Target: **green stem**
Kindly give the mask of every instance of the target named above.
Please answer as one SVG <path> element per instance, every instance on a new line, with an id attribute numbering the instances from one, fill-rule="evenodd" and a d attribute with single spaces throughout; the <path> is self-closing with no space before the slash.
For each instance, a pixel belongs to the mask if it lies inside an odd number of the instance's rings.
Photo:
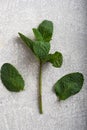
<path id="1" fill-rule="evenodd" d="M 40 60 L 40 64 L 39 75 L 39 110 L 40 114 L 43 114 L 42 103 L 42 62 Z"/>

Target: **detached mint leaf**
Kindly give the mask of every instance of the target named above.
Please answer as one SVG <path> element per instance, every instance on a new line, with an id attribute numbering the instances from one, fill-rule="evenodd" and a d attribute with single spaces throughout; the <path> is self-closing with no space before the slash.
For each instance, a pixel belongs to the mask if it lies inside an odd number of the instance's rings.
<path id="1" fill-rule="evenodd" d="M 51 21 L 45 20 L 39 25 L 38 29 L 42 36 L 45 42 L 49 42 L 51 40 L 53 32 L 53 23 Z"/>
<path id="2" fill-rule="evenodd" d="M 54 54 L 48 54 L 48 55 L 44 60 L 43 62 L 48 62 L 52 63 L 53 66 L 58 68 L 61 67 L 63 61 L 63 57 L 61 53 L 56 51 Z"/>
<path id="3" fill-rule="evenodd" d="M 84 79 L 83 75 L 81 73 L 77 72 L 73 73 L 71 73 L 64 76 L 62 78 L 58 80 L 54 86 L 55 92 L 57 96 L 58 96 L 60 100 L 64 100 L 68 98 L 73 95 L 74 95 L 80 91 L 83 85 Z"/>
<path id="4" fill-rule="evenodd" d="M 36 56 L 41 60 L 47 56 L 49 52 L 50 48 L 50 43 L 46 42 L 38 41 L 36 41 L 33 46 L 33 49 Z"/>
<path id="5" fill-rule="evenodd" d="M 43 38 L 41 34 L 38 29 L 33 28 L 33 31 L 36 38 L 36 40 L 41 41 L 43 41 Z"/>
<path id="6" fill-rule="evenodd" d="M 30 39 L 21 33 L 18 33 L 20 37 L 29 48 L 33 51 L 33 46 L 34 42 Z"/>
<path id="7" fill-rule="evenodd" d="M 6 63 L 2 65 L 1 70 L 1 78 L 2 82 L 9 91 L 18 92 L 19 92 L 19 91 L 24 89 L 24 83 L 25 85 L 23 78 L 22 77 L 14 66 L 8 63 Z"/>

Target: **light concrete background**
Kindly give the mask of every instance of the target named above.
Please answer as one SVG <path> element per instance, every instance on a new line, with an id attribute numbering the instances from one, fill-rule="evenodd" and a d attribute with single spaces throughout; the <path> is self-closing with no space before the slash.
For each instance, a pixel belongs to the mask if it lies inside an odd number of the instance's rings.
<path id="1" fill-rule="evenodd" d="M 8 62 L 12 63 L 20 72 L 23 76 L 26 84 L 25 87 L 25 91 L 18 93 L 12 93 L 6 90 L 0 80 L 0 130 L 87 130 L 87 0 L 0 0 L 0 68 L 4 62 Z M 52 20 L 54 24 L 54 32 L 53 39 L 51 42 L 51 52 L 60 51 L 63 53 L 64 59 L 63 65 L 59 70 L 51 66 L 51 64 L 47 64 L 43 66 L 43 104 L 44 114 L 40 115 L 38 111 L 38 104 L 37 100 L 38 96 L 38 69 L 39 65 L 38 62 L 33 55 L 31 51 L 27 49 L 17 37 L 19 31 L 25 34 L 31 38 L 34 38 L 32 31 L 32 27 L 37 27 L 40 22 L 45 19 Z M 58 102 L 56 95 L 53 93 L 52 89 L 55 82 L 61 77 L 66 74 L 72 72 L 76 71 L 83 72 L 85 79 L 84 85 L 81 91 L 76 95 L 70 98 L 65 101 Z"/>

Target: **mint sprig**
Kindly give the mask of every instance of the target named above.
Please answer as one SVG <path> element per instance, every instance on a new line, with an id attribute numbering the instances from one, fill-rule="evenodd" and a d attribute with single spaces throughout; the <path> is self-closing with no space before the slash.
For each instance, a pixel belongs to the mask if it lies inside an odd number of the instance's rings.
<path id="1" fill-rule="evenodd" d="M 56 52 L 53 54 L 49 54 L 50 48 L 50 42 L 52 38 L 53 32 L 53 23 L 51 21 L 45 20 L 38 26 L 37 30 L 36 28 L 33 28 L 33 30 L 36 40 L 34 41 L 24 35 L 25 34 L 19 33 L 20 38 L 24 41 L 24 42 L 32 51 L 36 56 L 37 58 L 38 56 L 40 66 L 39 69 L 39 107 L 40 113 L 43 113 L 42 102 L 42 67 L 44 63 L 48 62 L 53 63 L 51 64 L 55 67 L 61 67 L 63 59 L 63 57 L 61 53 L 60 52 Z"/>

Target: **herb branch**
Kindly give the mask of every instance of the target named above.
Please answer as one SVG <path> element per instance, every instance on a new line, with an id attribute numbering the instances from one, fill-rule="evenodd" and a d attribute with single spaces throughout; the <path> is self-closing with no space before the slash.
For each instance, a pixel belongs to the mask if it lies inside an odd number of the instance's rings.
<path id="1" fill-rule="evenodd" d="M 53 33 L 53 23 L 51 21 L 45 20 L 38 26 L 37 30 L 36 28 L 33 28 L 33 32 L 35 36 L 36 40 L 34 41 L 33 41 L 21 33 L 19 33 L 20 38 L 24 41 L 24 42 L 33 52 L 36 56 L 37 57 L 38 57 L 40 65 L 39 70 L 39 110 L 41 114 L 43 113 L 42 100 L 42 68 L 43 64 L 45 64 L 47 62 L 53 63 L 51 64 L 55 67 L 61 67 L 63 59 L 62 54 L 60 52 L 56 52 L 53 54 L 49 54 L 50 48 L 50 43 Z"/>

